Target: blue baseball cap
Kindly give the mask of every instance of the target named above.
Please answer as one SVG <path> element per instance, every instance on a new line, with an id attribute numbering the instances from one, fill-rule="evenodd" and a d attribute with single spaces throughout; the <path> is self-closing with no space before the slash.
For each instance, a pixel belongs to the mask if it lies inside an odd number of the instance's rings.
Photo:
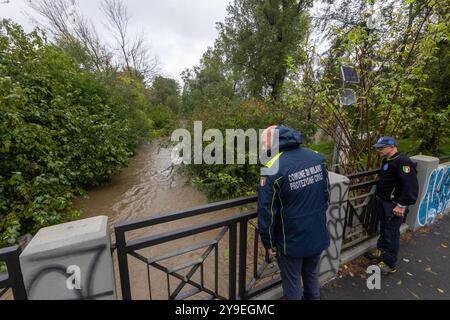
<path id="1" fill-rule="evenodd" d="M 375 148 L 379 148 L 384 147 L 388 145 L 391 145 L 397 147 L 397 142 L 394 138 L 387 136 L 383 137 L 381 137 L 377 142 L 377 143 L 372 146 Z"/>

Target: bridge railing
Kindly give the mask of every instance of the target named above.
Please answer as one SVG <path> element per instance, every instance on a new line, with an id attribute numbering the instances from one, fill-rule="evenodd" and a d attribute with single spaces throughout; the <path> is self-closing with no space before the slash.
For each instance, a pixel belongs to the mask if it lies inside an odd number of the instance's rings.
<path id="1" fill-rule="evenodd" d="M 15 300 L 26 300 L 27 298 L 20 266 L 19 260 L 19 256 L 21 252 L 20 246 L 14 246 L 0 249 L 0 262 L 6 263 L 7 273 L 0 273 L 0 298 L 6 295 L 7 292 L 11 289 L 13 296 Z"/>
<path id="2" fill-rule="evenodd" d="M 367 171 L 353 174 L 351 174 L 346 177 L 350 179 L 349 196 L 345 220 L 344 226 L 342 250 L 345 250 L 358 244 L 376 235 L 377 235 L 378 219 L 376 209 L 375 194 L 376 186 L 379 180 L 376 176 L 379 172 L 379 169 L 375 169 Z"/>
<path id="3" fill-rule="evenodd" d="M 443 163 L 448 161 L 449 159 L 450 161 L 450 155 L 446 156 L 443 156 L 439 158 L 440 163 Z"/>
<path id="4" fill-rule="evenodd" d="M 132 299 L 128 258 L 130 256 L 146 264 L 149 295 L 152 299 L 152 293 L 150 277 L 150 266 L 166 274 L 167 282 L 167 299 L 185 299 L 204 291 L 209 298 L 222 299 L 249 299 L 279 284 L 281 280 L 278 273 L 279 269 L 268 256 L 260 242 L 259 232 L 255 221 L 257 217 L 256 210 L 223 219 L 151 236 L 130 240 L 126 240 L 126 233 L 132 231 L 182 219 L 206 214 L 212 212 L 256 203 L 258 197 L 250 196 L 206 205 L 174 213 L 164 214 L 140 220 L 120 223 L 115 226 L 116 245 L 122 293 L 122 299 Z M 376 234 L 377 230 L 376 213 L 374 209 L 374 189 L 378 180 L 373 178 L 380 170 L 373 170 L 347 176 L 351 179 L 350 192 L 344 227 L 344 235 L 355 237 L 351 232 L 356 228 L 363 229 L 364 234 L 358 234 L 357 239 L 358 243 Z M 143 249 L 157 246 L 161 244 L 217 229 L 221 230 L 217 236 L 207 241 L 186 247 L 158 256 L 147 256 L 138 252 Z M 225 236 L 227 232 L 229 234 L 228 247 L 228 297 L 218 293 L 218 244 Z M 204 248 L 204 252 L 200 257 L 173 267 L 164 266 L 163 262 L 168 259 Z M 215 261 L 212 272 L 214 277 L 214 287 L 207 287 L 204 283 L 204 262 L 212 252 L 215 256 Z M 171 290 L 170 280 L 171 276 L 181 281 L 175 290 Z M 200 270 L 200 281 L 192 281 L 193 275 Z M 188 284 L 194 289 L 182 293 L 183 288 Z M 178 271 L 189 268 L 189 272 L 185 275 L 181 275 Z M 355 241 L 347 241 L 351 246 Z"/>
<path id="5" fill-rule="evenodd" d="M 266 268 L 271 262 L 266 255 L 263 264 L 258 267 L 259 253 L 260 248 L 257 229 L 252 220 L 257 217 L 257 212 L 253 210 L 229 217 L 151 236 L 130 240 L 126 239 L 126 232 L 205 214 L 225 209 L 236 208 L 245 205 L 254 204 L 257 200 L 257 196 L 250 196 L 206 205 L 174 213 L 160 215 L 136 221 L 119 223 L 115 227 L 116 245 L 122 293 L 122 298 L 127 300 L 132 298 L 129 272 L 128 257 L 131 256 L 146 264 L 150 299 L 152 295 L 150 275 L 150 266 L 165 273 L 167 280 L 167 299 L 186 299 L 201 292 L 207 294 L 206 298 L 215 299 L 247 299 L 281 282 L 277 277 L 260 286 L 256 285 L 259 279 L 267 277 L 276 273 L 276 269 L 266 272 Z M 137 251 L 172 241 L 187 238 L 194 235 L 203 233 L 218 229 L 218 234 L 211 239 L 197 243 L 157 256 L 145 256 Z M 219 292 L 219 277 L 225 274 L 219 274 L 219 242 L 228 234 L 227 250 L 228 254 L 228 292 L 227 297 Z M 203 249 L 201 256 L 173 267 L 164 266 L 162 262 L 174 257 Z M 205 261 L 214 251 L 214 271 L 209 270 L 208 275 L 214 274 L 214 287 L 208 287 L 205 283 L 205 276 L 204 267 Z M 252 278 L 247 284 L 248 272 L 247 260 L 252 258 L 253 270 Z M 171 277 L 178 279 L 180 283 L 173 291 L 169 282 Z M 253 241 L 249 241 L 248 229 L 254 227 Z M 194 281 L 193 276 L 200 268 L 200 281 Z M 249 255 L 248 248 L 249 242 L 253 243 L 253 251 Z M 186 275 L 180 275 L 179 271 L 189 269 Z M 183 291 L 187 284 L 194 289 Z"/>

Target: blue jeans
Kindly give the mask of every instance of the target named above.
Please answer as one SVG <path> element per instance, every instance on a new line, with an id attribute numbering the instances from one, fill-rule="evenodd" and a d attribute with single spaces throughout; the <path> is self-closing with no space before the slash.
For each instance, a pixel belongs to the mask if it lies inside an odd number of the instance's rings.
<path id="1" fill-rule="evenodd" d="M 280 268 L 281 274 L 284 300 L 298 300 L 302 299 L 307 300 L 320 300 L 318 264 L 320 259 L 320 255 L 312 257 L 300 258 L 293 258 L 279 254 L 277 261 Z M 302 289 L 302 281 L 304 289 Z"/>
<path id="2" fill-rule="evenodd" d="M 381 258 L 388 266 L 392 268 L 396 267 L 399 252 L 400 242 L 400 228 L 406 217 L 399 217 L 393 214 L 393 210 L 397 205 L 391 201 L 387 201 L 377 198 L 377 206 L 378 216 L 380 220 L 380 236 L 377 243 L 377 248 L 383 252 Z"/>

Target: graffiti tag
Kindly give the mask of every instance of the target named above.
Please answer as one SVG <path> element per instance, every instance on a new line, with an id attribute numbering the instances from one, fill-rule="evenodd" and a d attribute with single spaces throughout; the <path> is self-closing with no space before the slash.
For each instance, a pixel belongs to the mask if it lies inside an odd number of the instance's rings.
<path id="1" fill-rule="evenodd" d="M 438 214 L 442 214 L 446 209 L 450 207 L 450 166 L 444 167 L 443 165 L 432 171 L 428 181 L 426 192 L 420 202 L 418 216 L 418 222 L 421 227 L 434 222 Z"/>

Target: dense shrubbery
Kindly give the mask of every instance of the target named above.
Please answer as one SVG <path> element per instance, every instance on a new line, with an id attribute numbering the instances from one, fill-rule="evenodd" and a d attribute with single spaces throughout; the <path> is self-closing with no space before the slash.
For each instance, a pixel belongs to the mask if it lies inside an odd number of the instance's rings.
<path id="1" fill-rule="evenodd" d="M 22 234 L 35 231 L 43 227 L 78 217 L 80 213 L 70 208 L 72 197 L 83 192 L 83 188 L 101 183 L 124 166 L 140 139 L 154 135 L 153 124 L 148 113 L 158 114 L 147 102 L 147 91 L 142 82 L 124 73 L 96 74 L 84 69 L 58 46 L 48 43 L 43 33 L 37 30 L 27 35 L 19 26 L 4 19 L 0 24 L 0 226 L 0 247 L 15 243 Z M 156 121 L 168 121 L 174 114 L 165 112 Z M 167 123 L 164 123 L 163 129 L 167 130 Z"/>
<path id="2" fill-rule="evenodd" d="M 269 111 L 269 105 L 256 100 L 225 102 L 219 103 L 220 99 L 207 99 L 201 105 L 204 107 L 196 109 L 190 116 L 190 124 L 194 121 L 202 121 L 204 131 L 211 128 L 217 129 L 221 130 L 225 143 L 226 129 L 243 129 L 244 131 L 248 129 L 263 129 L 269 125 L 278 122 L 274 113 Z M 189 166 L 189 170 L 193 178 L 194 185 L 207 194 L 211 200 L 219 200 L 238 197 L 255 193 L 259 176 L 259 171 L 260 165 L 251 165 L 247 159 L 246 164 L 240 165 L 236 164 L 194 165 Z M 210 143 L 205 141 L 204 146 Z"/>
<path id="3" fill-rule="evenodd" d="M 306 144 L 310 144 L 314 131 L 300 122 L 289 116 L 272 103 L 262 101 L 258 99 L 252 99 L 244 100 L 236 99 L 232 102 L 219 104 L 218 100 L 212 99 L 208 99 L 201 104 L 202 108 L 197 108 L 190 116 L 190 123 L 197 121 L 202 121 L 204 131 L 212 128 L 221 130 L 225 144 L 226 129 L 241 129 L 245 131 L 251 129 L 258 131 L 275 124 L 289 126 L 301 131 L 304 136 Z M 206 193 L 211 200 L 220 200 L 240 197 L 246 195 L 252 195 L 256 193 L 260 174 L 260 170 L 261 164 L 249 164 L 248 153 L 248 141 L 247 144 L 246 164 L 240 165 L 236 164 L 190 165 L 189 169 L 193 178 L 194 185 Z M 327 151 L 328 144 L 324 145 L 319 151 Z M 204 147 L 208 145 L 211 142 L 205 142 Z M 235 145 L 235 161 L 236 159 L 236 143 Z M 226 151 L 224 147 L 224 156 Z"/>

